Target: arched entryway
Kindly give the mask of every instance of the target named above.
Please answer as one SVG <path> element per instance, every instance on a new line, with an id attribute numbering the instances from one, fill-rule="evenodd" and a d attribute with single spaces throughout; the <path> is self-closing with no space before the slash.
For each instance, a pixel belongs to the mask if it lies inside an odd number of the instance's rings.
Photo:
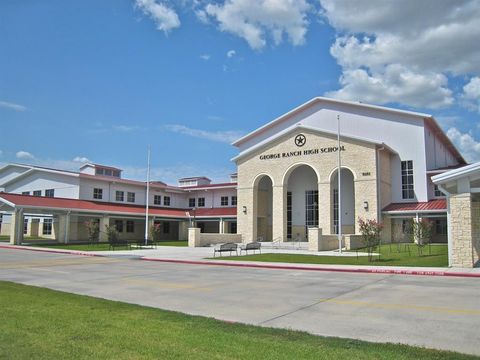
<path id="1" fill-rule="evenodd" d="M 286 199 L 287 241 L 307 241 L 308 227 L 319 227 L 319 214 L 318 210 L 319 206 L 318 179 L 317 173 L 311 166 L 304 164 L 299 164 L 289 169 L 286 174 L 284 180 L 284 186 L 287 192 Z"/>
<path id="2" fill-rule="evenodd" d="M 255 195 L 256 219 L 257 241 L 272 241 L 272 223 L 273 201 L 273 183 L 271 178 L 267 175 L 261 175 L 256 180 L 254 186 Z"/>
<path id="3" fill-rule="evenodd" d="M 341 210 L 342 234 L 355 234 L 355 195 L 354 176 L 351 170 L 347 168 L 341 168 Z M 331 203 L 331 217 L 332 221 L 331 226 L 331 234 L 338 234 L 339 227 L 338 186 L 338 168 L 332 174 L 330 178 L 330 185 L 331 191 L 330 195 Z"/>

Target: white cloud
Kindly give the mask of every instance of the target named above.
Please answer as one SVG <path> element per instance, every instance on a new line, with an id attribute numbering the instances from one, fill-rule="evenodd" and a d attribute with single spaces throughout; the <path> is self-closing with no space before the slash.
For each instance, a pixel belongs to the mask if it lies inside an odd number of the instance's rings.
<path id="1" fill-rule="evenodd" d="M 480 77 L 473 77 L 463 88 L 462 100 L 464 100 L 463 104 L 468 108 L 476 110 L 480 113 Z"/>
<path id="2" fill-rule="evenodd" d="M 207 54 L 204 54 L 200 55 L 200 58 L 203 60 L 208 61 L 211 57 L 211 55 Z"/>
<path id="3" fill-rule="evenodd" d="M 19 159 L 34 159 L 35 157 L 30 153 L 26 151 L 21 150 L 16 153 L 16 157 Z"/>
<path id="4" fill-rule="evenodd" d="M 447 79 L 443 74 L 429 73 L 415 73 L 397 64 L 387 66 L 380 72 L 374 72 L 370 74 L 365 69 L 345 69 L 340 79 L 341 89 L 336 91 L 327 92 L 326 96 L 347 100 L 361 101 L 369 103 L 385 104 L 394 102 L 397 103 L 402 103 L 417 107 L 429 107 L 436 108 L 448 106 L 453 103 L 452 91 L 447 88 Z"/>
<path id="5" fill-rule="evenodd" d="M 241 137 L 243 134 L 243 132 L 237 131 L 208 131 L 199 129 L 195 129 L 187 127 L 183 125 L 175 124 L 165 125 L 166 130 L 194 137 L 201 138 L 213 141 L 226 143 L 230 143 Z"/>
<path id="6" fill-rule="evenodd" d="M 448 75 L 480 74 L 480 48 L 477 43 L 480 36 L 480 7 L 477 0 L 458 1 L 454 0 L 391 1 L 375 0 L 363 2 L 352 0 L 339 1 L 329 0 L 320 0 L 323 10 L 323 15 L 339 33 L 330 51 L 341 67 L 345 78 L 355 70 L 365 70 L 379 82 L 371 85 L 370 89 L 382 86 L 387 80 L 389 66 L 396 65 L 403 69 L 404 77 L 408 74 L 418 74 L 432 86 L 437 86 L 433 96 L 429 96 L 431 101 L 422 101 L 422 106 L 437 107 L 451 104 L 453 99 L 446 80 Z M 396 101 L 407 105 L 418 106 L 418 100 L 412 103 L 411 82 L 406 81 L 401 87 Z M 343 92 L 352 96 L 352 100 L 364 96 L 351 88 Z M 350 81 L 341 85 L 349 87 Z M 374 92 L 381 91 L 375 88 Z"/>
<path id="7" fill-rule="evenodd" d="M 246 40 L 251 48 L 256 49 L 260 49 L 264 47 L 270 39 L 276 45 L 280 44 L 286 37 L 290 43 L 296 46 L 304 43 L 308 25 L 307 15 L 311 8 L 306 0 L 226 0 L 223 4 L 209 3 L 202 9 L 197 11 L 197 16 L 203 23 L 207 23 L 211 20 L 217 23 L 220 30 L 234 34 Z"/>
<path id="8" fill-rule="evenodd" d="M 81 156 L 76 156 L 72 161 L 74 162 L 87 163 L 91 162 L 87 157 Z"/>
<path id="9" fill-rule="evenodd" d="M 0 158 L 3 154 L 3 151 L 1 149 L 0 152 Z"/>
<path id="10" fill-rule="evenodd" d="M 229 50 L 226 54 L 227 57 L 230 58 L 234 57 L 236 55 L 236 51 L 232 49 L 233 50 Z"/>
<path id="11" fill-rule="evenodd" d="M 9 109 L 20 112 L 27 110 L 27 109 L 25 106 L 9 102 L 4 101 L 0 101 L 0 107 L 6 108 Z"/>
<path id="12" fill-rule="evenodd" d="M 476 141 L 470 133 L 461 133 L 457 128 L 453 127 L 447 131 L 447 135 L 452 141 L 456 146 L 468 162 L 475 162 L 480 161 L 480 142 Z"/>
<path id="13" fill-rule="evenodd" d="M 131 132 L 137 130 L 138 130 L 138 128 L 137 126 L 121 125 L 113 125 L 112 128 L 113 130 L 121 132 Z"/>
<path id="14" fill-rule="evenodd" d="M 158 30 L 161 30 L 167 33 L 171 30 L 180 26 L 181 24 L 178 16 L 174 9 L 169 7 L 163 3 L 156 0 L 136 0 L 135 3 L 138 8 L 142 10 L 144 14 L 149 16 L 155 21 Z"/>

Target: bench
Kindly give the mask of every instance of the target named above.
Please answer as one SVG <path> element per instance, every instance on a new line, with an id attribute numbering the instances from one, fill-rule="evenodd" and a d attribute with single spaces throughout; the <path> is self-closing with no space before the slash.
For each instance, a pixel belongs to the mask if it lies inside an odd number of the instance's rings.
<path id="1" fill-rule="evenodd" d="M 259 242 L 252 242 L 241 246 L 240 249 L 240 256 L 242 251 L 245 251 L 248 256 L 248 250 L 252 250 L 254 253 L 255 255 L 255 251 L 258 250 L 260 253 L 261 255 L 261 243 Z"/>
<path id="2" fill-rule="evenodd" d="M 137 240 L 136 242 L 136 246 L 140 248 L 146 247 L 153 248 L 151 249 L 155 248 L 156 250 L 157 246 L 157 242 L 153 240 L 149 239 L 146 242 L 143 238 L 143 240 Z"/>
<path id="3" fill-rule="evenodd" d="M 131 243 L 126 240 L 114 239 L 116 240 L 109 240 L 109 250 L 111 249 L 115 250 L 115 247 L 128 247 L 126 248 L 130 250 L 131 248 Z"/>
<path id="4" fill-rule="evenodd" d="M 226 244 L 221 244 L 219 247 L 214 249 L 214 257 L 217 252 L 219 253 L 228 252 L 230 253 L 230 257 L 233 251 L 235 251 L 236 255 L 238 255 L 238 245 L 234 243 L 224 243 Z"/>

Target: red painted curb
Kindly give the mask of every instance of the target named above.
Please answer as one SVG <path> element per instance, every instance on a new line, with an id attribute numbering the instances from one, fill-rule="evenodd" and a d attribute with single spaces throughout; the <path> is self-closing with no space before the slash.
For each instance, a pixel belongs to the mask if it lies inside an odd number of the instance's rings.
<path id="1" fill-rule="evenodd" d="M 95 254 L 87 252 L 74 251 L 66 250 L 64 251 L 52 249 L 46 248 L 48 249 L 32 248 L 18 246 L 6 245 L 0 245 L 0 248 L 11 249 L 19 250 L 32 251 L 43 252 L 60 254 L 75 255 L 83 256 L 98 257 L 105 257 L 105 255 L 99 254 Z"/>
<path id="2" fill-rule="evenodd" d="M 352 268 L 353 269 L 343 268 L 315 267 L 297 266 L 282 265 L 260 264 L 241 263 L 231 262 L 217 262 L 203 261 L 185 260 L 163 259 L 143 257 L 139 260 L 149 261 L 153 261 L 171 263 L 189 264 L 194 265 L 205 265 L 224 266 L 237 267 L 260 268 L 271 269 L 294 270 L 320 271 L 327 272 L 365 273 L 388 274 L 401 275 L 434 276 L 465 277 L 480 278 L 480 273 L 475 273 L 459 272 L 418 270 L 388 269 L 374 269 Z"/>

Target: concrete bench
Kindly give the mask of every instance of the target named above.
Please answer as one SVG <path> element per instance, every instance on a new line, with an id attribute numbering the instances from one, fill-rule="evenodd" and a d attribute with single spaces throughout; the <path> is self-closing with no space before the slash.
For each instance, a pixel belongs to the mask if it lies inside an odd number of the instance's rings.
<path id="1" fill-rule="evenodd" d="M 216 254 L 217 253 L 229 252 L 231 256 L 231 253 L 234 251 L 238 256 L 238 245 L 234 243 L 224 243 L 226 244 L 221 244 L 219 247 L 214 249 L 214 258 Z"/>

